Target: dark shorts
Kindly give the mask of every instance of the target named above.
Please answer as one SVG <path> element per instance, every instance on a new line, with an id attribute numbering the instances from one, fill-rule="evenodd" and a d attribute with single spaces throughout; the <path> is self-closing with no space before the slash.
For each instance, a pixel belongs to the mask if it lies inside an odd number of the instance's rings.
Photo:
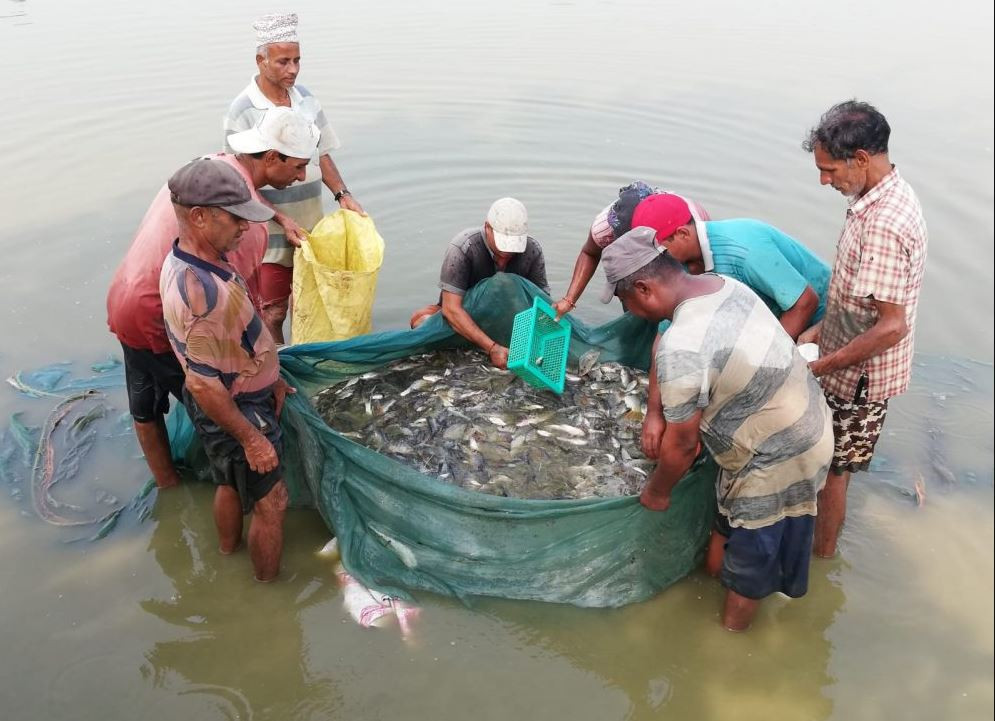
<path id="1" fill-rule="evenodd" d="M 292 289 L 293 268 L 274 263 L 262 263 L 259 270 L 259 290 L 262 308 L 267 308 L 275 306 L 287 307 Z"/>
<path id="2" fill-rule="evenodd" d="M 275 396 L 270 388 L 260 392 L 239 394 L 234 399 L 242 414 L 265 435 L 274 447 L 280 462 L 276 468 L 266 474 L 260 474 L 250 469 L 241 444 L 213 421 L 201 408 L 188 391 L 184 390 L 183 401 L 208 458 L 214 483 L 234 487 L 240 497 L 244 512 L 249 513 L 255 502 L 264 498 L 283 475 L 282 458 L 283 453 L 281 428 L 275 414 Z"/>
<path id="3" fill-rule="evenodd" d="M 867 401 L 866 375 L 860 381 L 853 401 L 849 402 L 831 394 L 826 394 L 827 404 L 833 413 L 834 451 L 831 470 L 836 473 L 865 471 L 870 464 L 875 446 L 879 438 L 887 412 L 887 400 L 873 402 Z"/>
<path id="4" fill-rule="evenodd" d="M 727 538 L 719 579 L 724 586 L 747 598 L 758 600 L 778 591 L 795 598 L 803 596 L 807 591 L 810 560 L 814 533 L 815 517 L 810 515 L 785 518 L 771 525 L 758 529 L 731 528 L 723 515 L 718 514 L 716 530 Z"/>
<path id="5" fill-rule="evenodd" d="M 169 411 L 169 397 L 171 393 L 177 400 L 181 400 L 185 381 L 183 369 L 172 352 L 156 353 L 150 350 L 132 348 L 122 343 L 129 410 L 135 421 L 141 423 L 155 422 Z"/>

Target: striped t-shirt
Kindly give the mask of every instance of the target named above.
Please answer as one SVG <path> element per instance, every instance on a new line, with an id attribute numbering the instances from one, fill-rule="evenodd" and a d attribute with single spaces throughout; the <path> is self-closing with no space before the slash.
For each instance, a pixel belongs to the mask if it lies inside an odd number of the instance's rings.
<path id="1" fill-rule="evenodd" d="M 656 359 L 664 417 L 669 422 L 683 422 L 702 409 L 700 425 L 702 440 L 721 468 L 717 489 L 718 508 L 733 527 L 762 528 L 788 516 L 815 515 L 817 493 L 824 481 L 833 453 L 832 419 L 821 389 L 787 333 L 761 299 L 741 282 L 726 277 L 720 291 L 683 301 L 676 310 L 672 324 L 659 343 Z"/>
<path id="2" fill-rule="evenodd" d="M 177 359 L 187 372 L 219 379 L 233 397 L 266 389 L 275 383 L 280 372 L 275 343 L 263 324 L 248 295 L 244 281 L 226 261 L 217 265 L 181 250 L 177 240 L 164 261 L 160 277 L 160 292 L 167 335 Z"/>
<path id="3" fill-rule="evenodd" d="M 340 142 L 324 113 L 317 98 L 301 85 L 294 85 L 288 92 L 292 109 L 302 114 L 317 126 L 320 132 L 319 142 L 315 153 L 307 167 L 304 181 L 294 183 L 283 190 L 267 186 L 259 190 L 260 194 L 278 210 L 290 217 L 309 232 L 324 215 L 322 204 L 322 183 L 319 158 L 340 146 Z M 250 129 L 257 124 L 268 109 L 276 106 L 261 92 L 254 76 L 243 91 L 233 101 L 223 121 L 225 153 L 233 152 L 227 141 L 228 135 Z M 263 262 L 280 264 L 289 268 L 293 265 L 294 248 L 287 241 L 282 226 L 271 220 L 269 224 L 269 243 Z"/>

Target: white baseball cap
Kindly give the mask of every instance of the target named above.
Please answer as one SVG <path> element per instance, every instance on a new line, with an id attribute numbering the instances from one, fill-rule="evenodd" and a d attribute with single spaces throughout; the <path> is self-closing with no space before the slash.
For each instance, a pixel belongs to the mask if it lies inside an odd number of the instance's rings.
<path id="1" fill-rule="evenodd" d="M 491 226 L 495 244 L 499 251 L 512 253 L 521 253 L 526 249 L 527 243 L 528 220 L 525 206 L 518 200 L 510 197 L 506 197 L 497 200 L 492 204 L 487 214 L 487 223 Z"/>
<path id="2" fill-rule="evenodd" d="M 316 151 L 320 136 L 320 132 L 314 123 L 301 114 L 288 107 L 274 107 L 268 109 L 253 128 L 228 136 L 227 142 L 235 152 L 249 154 L 273 150 L 294 158 L 311 158 Z"/>

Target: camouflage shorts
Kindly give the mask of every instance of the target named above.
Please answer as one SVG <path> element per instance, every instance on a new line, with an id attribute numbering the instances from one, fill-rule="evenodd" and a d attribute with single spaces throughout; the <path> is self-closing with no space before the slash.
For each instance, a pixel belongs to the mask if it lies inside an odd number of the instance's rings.
<path id="1" fill-rule="evenodd" d="M 835 473 L 864 471 L 868 468 L 886 416 L 888 400 L 871 402 L 866 400 L 866 385 L 862 383 L 862 391 L 858 391 L 857 398 L 851 403 L 831 394 L 826 394 L 827 403 L 833 414 L 833 427 L 835 444 L 831 470 Z"/>

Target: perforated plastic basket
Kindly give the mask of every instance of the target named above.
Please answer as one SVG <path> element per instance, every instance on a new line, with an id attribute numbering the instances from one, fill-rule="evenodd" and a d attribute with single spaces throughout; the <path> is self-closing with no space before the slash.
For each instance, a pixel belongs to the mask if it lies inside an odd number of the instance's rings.
<path id="1" fill-rule="evenodd" d="M 551 390 L 558 394 L 562 393 L 564 386 L 567 360 L 572 327 L 568 320 L 555 321 L 556 311 L 545 301 L 537 295 L 534 299 L 532 308 L 516 314 L 509 349 L 507 368 L 532 385 Z"/>

